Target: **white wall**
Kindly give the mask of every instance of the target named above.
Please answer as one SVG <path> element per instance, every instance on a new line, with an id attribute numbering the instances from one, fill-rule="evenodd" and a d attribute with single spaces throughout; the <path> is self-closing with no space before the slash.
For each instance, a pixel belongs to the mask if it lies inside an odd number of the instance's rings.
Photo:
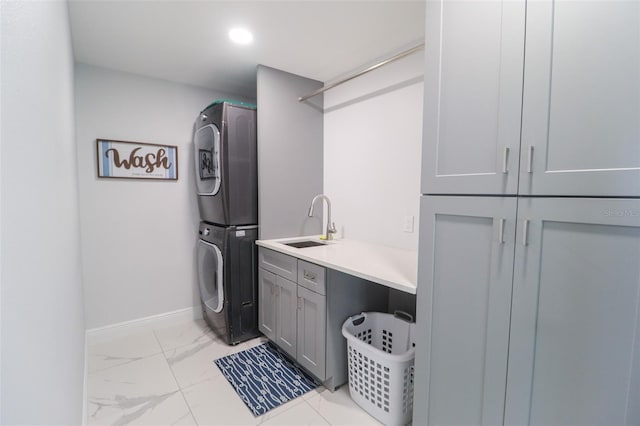
<path id="1" fill-rule="evenodd" d="M 2 281 L 1 297 L 2 351 L 1 381 L 2 409 L 1 424 L 78 424 L 82 423 L 84 367 L 84 330 L 79 241 L 76 156 L 73 117 L 73 62 L 66 2 L 3 2 L 1 6 L 2 130 L 2 167 L 1 245 Z"/>
<path id="2" fill-rule="evenodd" d="M 344 237 L 412 250 L 418 250 L 418 217 L 419 211 L 423 94 L 423 53 L 417 53 L 385 66 L 326 92 L 324 100 L 325 111 L 324 124 L 324 191 L 332 200 L 332 215 L 338 230 L 342 232 Z M 405 216 L 414 217 L 414 233 L 403 232 Z"/>
<path id="3" fill-rule="evenodd" d="M 89 329 L 196 306 L 200 310 L 195 265 L 195 249 L 199 220 L 195 189 L 191 141 L 194 122 L 200 111 L 215 99 L 237 97 L 209 90 L 81 64 L 76 65 L 76 123 L 78 158 L 86 321 Z M 96 169 L 96 138 L 178 145 L 179 181 L 155 181 L 108 179 L 98 179 Z"/>

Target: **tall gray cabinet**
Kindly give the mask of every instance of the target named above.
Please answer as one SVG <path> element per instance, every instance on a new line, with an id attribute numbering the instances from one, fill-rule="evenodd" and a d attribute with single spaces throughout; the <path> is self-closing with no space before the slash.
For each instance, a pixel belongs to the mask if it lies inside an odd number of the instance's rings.
<path id="1" fill-rule="evenodd" d="M 444 425 L 473 425 L 640 424 L 640 198 L 640 2 L 537 1 L 467 2 L 427 0 L 424 130 L 417 321 L 423 330 L 416 344 L 415 395 L 414 424 Z"/>

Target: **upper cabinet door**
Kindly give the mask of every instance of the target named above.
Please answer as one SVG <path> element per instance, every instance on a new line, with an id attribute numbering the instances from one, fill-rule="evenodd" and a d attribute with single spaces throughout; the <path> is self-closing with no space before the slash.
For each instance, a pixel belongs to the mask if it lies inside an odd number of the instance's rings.
<path id="1" fill-rule="evenodd" d="M 525 195 L 563 195 L 640 196 L 640 3 L 636 1 L 608 1 L 534 0 L 527 3 L 526 50 L 524 81 L 522 136 L 519 193 Z"/>
<path id="2" fill-rule="evenodd" d="M 422 194 L 517 194 L 524 49 L 525 1 L 440 1 L 426 1 L 426 63 L 424 80 L 425 92 L 423 136 Z"/>
<path id="3" fill-rule="evenodd" d="M 518 203 L 518 215 L 505 418 L 505 425 L 640 425 L 640 241 L 640 200 L 559 198 L 542 198 L 521 198 Z"/>

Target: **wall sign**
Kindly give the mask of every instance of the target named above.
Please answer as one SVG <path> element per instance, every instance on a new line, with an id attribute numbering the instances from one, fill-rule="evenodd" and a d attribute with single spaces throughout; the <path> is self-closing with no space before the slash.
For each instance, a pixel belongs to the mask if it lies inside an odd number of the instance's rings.
<path id="1" fill-rule="evenodd" d="M 98 178 L 124 178 L 147 179 L 178 180 L 178 168 L 177 163 L 178 159 L 177 146 L 97 139 L 97 156 Z"/>

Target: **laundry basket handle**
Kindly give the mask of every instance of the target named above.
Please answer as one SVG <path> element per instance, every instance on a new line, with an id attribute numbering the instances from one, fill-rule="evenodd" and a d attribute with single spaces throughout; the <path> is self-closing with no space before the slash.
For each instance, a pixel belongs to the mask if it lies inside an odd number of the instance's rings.
<path id="1" fill-rule="evenodd" d="M 414 317 L 410 314 L 404 311 L 399 310 L 395 310 L 393 315 L 397 318 L 404 320 L 407 322 L 412 323 L 414 322 Z"/>
<path id="2" fill-rule="evenodd" d="M 366 313 L 362 312 L 362 313 L 357 314 L 350 317 L 350 319 L 353 325 L 356 326 L 361 324 L 365 321 L 366 317 Z"/>

